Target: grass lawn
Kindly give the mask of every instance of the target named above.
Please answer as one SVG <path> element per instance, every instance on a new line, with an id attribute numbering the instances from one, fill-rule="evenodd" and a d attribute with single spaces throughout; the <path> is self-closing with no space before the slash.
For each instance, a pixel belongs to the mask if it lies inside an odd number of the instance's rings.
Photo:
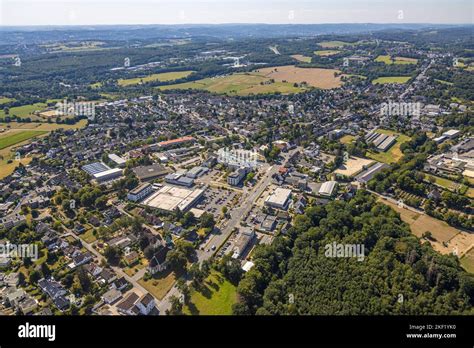
<path id="1" fill-rule="evenodd" d="M 190 303 L 184 308 L 184 312 L 188 314 L 199 315 L 232 315 L 232 306 L 237 300 L 236 287 L 223 277 L 225 276 L 213 271 L 210 276 L 206 279 L 202 290 L 198 291 L 193 290 L 191 293 Z"/>
<path id="2" fill-rule="evenodd" d="M 462 266 L 466 271 L 470 273 L 474 273 L 474 248 L 471 248 L 468 252 L 461 257 L 460 261 Z"/>
<path id="3" fill-rule="evenodd" d="M 372 81 L 372 84 L 388 84 L 392 83 L 393 84 L 402 84 L 407 82 L 411 77 L 409 76 L 391 76 L 389 77 L 380 77 Z"/>
<path id="4" fill-rule="evenodd" d="M 172 287 L 176 280 L 176 275 L 170 270 L 166 270 L 158 274 L 156 274 L 147 280 L 141 279 L 137 282 L 141 285 L 154 296 L 160 300 L 163 299 L 168 292 Z"/>
<path id="5" fill-rule="evenodd" d="M 378 152 L 368 151 L 366 156 L 380 162 L 391 164 L 397 162 L 404 156 L 400 149 L 401 144 L 410 140 L 411 138 L 405 135 L 391 131 L 391 130 L 378 129 L 377 132 L 378 133 L 393 135 L 397 135 L 398 136 L 394 145 L 393 145 L 385 152 Z"/>
<path id="6" fill-rule="evenodd" d="M 30 131 L 10 131 L 4 134 L 0 134 L 0 149 L 3 149 L 24 141 L 37 136 L 47 133 L 46 131 L 32 131 L 28 130 Z"/>
<path id="7" fill-rule="evenodd" d="M 390 55 L 380 55 L 374 60 L 377 62 L 382 62 L 386 64 L 386 65 L 397 64 L 403 65 L 410 64 L 415 64 L 419 61 L 417 59 L 404 57 L 396 57 L 392 60 Z"/>
<path id="8" fill-rule="evenodd" d="M 97 240 L 96 235 L 95 237 L 93 233 L 94 229 L 90 229 L 84 233 L 81 237 L 84 241 L 88 243 L 92 243 Z"/>
<path id="9" fill-rule="evenodd" d="M 135 85 L 140 83 L 144 83 L 154 81 L 159 81 L 163 82 L 177 80 L 188 76 L 195 71 L 180 71 L 178 72 L 169 72 L 165 73 L 153 74 L 147 76 L 128 79 L 120 79 L 117 81 L 119 86 L 124 86 Z"/>
<path id="10" fill-rule="evenodd" d="M 351 135 L 346 135 L 341 138 L 340 137 L 340 142 L 343 144 L 348 144 L 352 142 L 355 138 L 355 136 Z"/>
<path id="11" fill-rule="evenodd" d="M 446 189 L 453 191 L 459 186 L 459 184 L 455 182 L 448 179 L 439 177 L 434 175 L 428 174 L 425 173 L 426 178 L 429 179 L 430 177 L 435 179 L 434 183 Z"/>
<path id="12" fill-rule="evenodd" d="M 314 54 L 320 56 L 329 56 L 338 54 L 341 51 L 337 50 L 317 50 L 319 51 L 314 51 Z"/>

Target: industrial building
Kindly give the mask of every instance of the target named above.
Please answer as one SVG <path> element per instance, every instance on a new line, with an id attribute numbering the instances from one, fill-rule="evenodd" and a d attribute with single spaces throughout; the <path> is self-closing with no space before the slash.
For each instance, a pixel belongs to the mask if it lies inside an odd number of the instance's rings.
<path id="1" fill-rule="evenodd" d="M 115 163 L 118 167 L 124 167 L 126 163 L 126 160 L 122 158 L 115 154 L 109 154 L 108 157 L 111 161 Z"/>
<path id="2" fill-rule="evenodd" d="M 133 169 L 134 172 L 137 177 L 140 181 L 152 181 L 168 174 L 169 172 L 165 167 L 159 164 L 152 164 L 154 165 L 144 166 L 140 166 Z"/>
<path id="3" fill-rule="evenodd" d="M 118 168 L 110 168 L 105 164 L 101 162 L 97 162 L 82 166 L 82 169 L 94 178 L 98 182 L 105 182 L 122 176 L 122 169 Z"/>
<path id="4" fill-rule="evenodd" d="M 267 197 L 265 201 L 265 205 L 275 208 L 285 210 L 288 208 L 288 205 L 291 195 L 292 190 L 288 189 L 280 188 L 276 188 L 274 192 Z"/>
<path id="5" fill-rule="evenodd" d="M 388 165 L 383 163 L 377 162 L 377 163 L 366 170 L 357 175 L 355 180 L 361 183 L 366 183 L 372 179 L 375 175 L 376 174 L 385 168 L 389 167 Z"/>
<path id="6" fill-rule="evenodd" d="M 136 202 L 141 200 L 150 194 L 153 190 L 153 188 L 151 184 L 147 183 L 143 183 L 128 193 L 127 198 L 132 201 Z"/>
<path id="7" fill-rule="evenodd" d="M 373 143 L 376 147 L 379 150 L 384 152 L 388 150 L 396 141 L 397 136 L 391 135 L 383 134 L 375 132 L 370 132 L 372 133 L 368 133 L 365 137 L 367 143 Z"/>
<path id="8" fill-rule="evenodd" d="M 178 172 L 169 174 L 165 177 L 165 181 L 170 184 L 188 187 L 192 187 L 194 184 L 194 180 L 191 178 L 187 176 L 185 171 L 181 171 L 183 172 Z"/>
<path id="9" fill-rule="evenodd" d="M 318 192 L 320 194 L 318 195 L 324 196 L 331 197 L 334 193 L 337 183 L 336 181 L 327 181 L 322 184 Z"/>
<path id="10" fill-rule="evenodd" d="M 192 208 L 203 195 L 206 189 L 207 188 L 197 189 L 192 189 L 166 185 L 144 200 L 142 204 L 158 209 L 169 212 L 179 209 L 181 211 L 187 211 Z"/>

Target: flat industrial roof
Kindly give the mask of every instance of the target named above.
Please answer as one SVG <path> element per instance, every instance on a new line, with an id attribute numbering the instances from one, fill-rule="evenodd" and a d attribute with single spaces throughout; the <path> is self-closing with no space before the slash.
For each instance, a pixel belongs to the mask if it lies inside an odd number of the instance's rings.
<path id="1" fill-rule="evenodd" d="M 277 204 L 283 206 L 285 205 L 290 196 L 292 191 L 290 189 L 276 188 L 274 192 L 270 195 L 268 196 L 267 201 L 268 202 L 273 204 Z"/>
<path id="2" fill-rule="evenodd" d="M 111 169 L 94 174 L 93 173 L 94 178 L 98 179 L 99 178 L 112 174 L 114 174 L 120 172 L 120 174 L 122 173 L 122 169 L 118 168 L 113 168 Z"/>
<path id="3" fill-rule="evenodd" d="M 205 189 L 188 189 L 188 188 L 165 185 L 165 186 L 150 196 L 150 197 L 143 201 L 143 204 L 152 207 L 168 211 L 173 211 L 177 208 L 184 212 L 186 210 L 204 193 Z"/>

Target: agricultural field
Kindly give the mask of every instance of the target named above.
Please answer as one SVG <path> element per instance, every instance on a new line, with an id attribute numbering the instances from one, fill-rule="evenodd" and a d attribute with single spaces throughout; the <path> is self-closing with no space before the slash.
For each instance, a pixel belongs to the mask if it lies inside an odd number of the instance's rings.
<path id="1" fill-rule="evenodd" d="M 380 77 L 372 81 L 372 84 L 402 84 L 407 82 L 412 77 L 408 76 L 390 76 L 386 77 Z"/>
<path id="2" fill-rule="evenodd" d="M 377 132 L 379 133 L 393 135 L 397 135 L 396 142 L 385 152 L 367 151 L 366 156 L 380 162 L 387 163 L 389 164 L 398 162 L 403 156 L 403 155 L 400 149 L 401 144 L 410 140 L 410 137 L 405 135 L 388 130 L 378 129 Z"/>
<path id="3" fill-rule="evenodd" d="M 12 149 L 16 146 L 28 143 L 28 140 L 35 136 L 42 136 L 50 131 L 62 128 L 63 129 L 73 129 L 82 128 L 87 125 L 87 120 L 81 120 L 73 125 L 58 124 L 52 123 L 19 123 L 15 122 L 7 123 L 0 123 L 0 128 L 6 131 L 0 134 L 0 141 L 5 138 L 9 138 L 9 140 L 4 140 L 4 144 L 9 146 L 0 149 L 0 179 L 1 179 L 11 174 L 19 164 L 27 165 L 33 158 L 28 157 L 18 160 L 14 160 L 15 155 Z M 18 133 L 30 134 L 33 136 L 28 138 L 17 143 L 18 138 L 11 138 L 10 139 L 9 135 L 19 134 Z M 12 140 L 15 144 L 11 144 Z M 26 135 L 21 136 L 25 137 Z"/>
<path id="4" fill-rule="evenodd" d="M 350 46 L 354 44 L 346 42 L 335 40 L 337 41 L 325 41 L 318 43 L 318 45 L 324 48 L 340 48 L 346 46 Z"/>
<path id="5" fill-rule="evenodd" d="M 305 63 L 311 63 L 311 57 L 306 56 L 298 54 L 296 55 L 292 55 L 291 57 L 298 61 Z"/>
<path id="6" fill-rule="evenodd" d="M 300 83 L 305 82 L 310 86 L 323 89 L 328 89 L 340 87 L 342 83 L 341 76 L 335 77 L 335 74 L 340 74 L 339 70 L 332 69 L 310 68 L 300 68 L 290 65 L 288 66 L 272 67 L 264 68 L 256 70 L 257 73 L 271 79 L 275 79 L 277 81 L 286 81 L 292 83 Z"/>
<path id="7" fill-rule="evenodd" d="M 455 191 L 460 185 L 460 184 L 448 179 L 425 173 L 424 173 L 427 180 L 428 182 L 430 178 L 433 178 L 435 184 L 441 186 L 441 187 L 451 191 Z"/>
<path id="8" fill-rule="evenodd" d="M 30 130 L 26 131 L 12 131 L 14 130 L 1 134 L 0 135 L 0 149 L 3 149 L 24 141 L 41 135 L 47 133 L 46 131 L 34 131 Z"/>
<path id="9" fill-rule="evenodd" d="M 195 315 L 232 315 L 232 306 L 237 300 L 236 287 L 227 280 L 220 274 L 216 272 L 212 272 L 210 276 L 204 281 L 203 289 L 191 291 L 190 299 L 190 303 L 185 306 L 183 313 Z"/>
<path id="10" fill-rule="evenodd" d="M 405 64 L 417 64 L 418 60 L 413 58 L 401 57 L 393 57 L 393 58 L 389 55 L 379 55 L 375 60 L 375 62 L 382 62 L 386 64 L 387 65 L 398 64 L 402 65 Z"/>
<path id="11" fill-rule="evenodd" d="M 336 50 L 317 50 L 319 51 L 314 51 L 314 54 L 320 56 L 330 56 L 335 55 L 341 52 L 342 51 Z"/>
<path id="12" fill-rule="evenodd" d="M 256 73 L 237 73 L 235 74 L 219 77 L 208 78 L 191 82 L 157 87 L 159 90 L 182 89 L 198 89 L 220 94 L 237 95 L 244 96 L 252 94 L 257 94 L 280 93 L 285 94 L 298 93 L 307 89 L 300 87 L 295 87 L 292 83 L 286 82 L 277 82 L 271 83 L 270 79 Z"/>
<path id="13" fill-rule="evenodd" d="M 169 72 L 165 73 L 153 74 L 147 76 L 128 79 L 119 79 L 117 82 L 119 86 L 126 86 L 140 84 L 148 82 L 157 81 L 164 82 L 171 81 L 187 77 L 195 71 L 187 71 Z"/>
<path id="14" fill-rule="evenodd" d="M 449 254 L 456 250 L 458 255 L 462 255 L 474 245 L 474 234 L 463 231 L 448 225 L 446 222 L 436 219 L 425 214 L 415 212 L 406 208 L 399 207 L 398 205 L 385 199 L 379 198 L 380 202 L 389 206 L 399 213 L 403 221 L 409 225 L 413 234 L 420 238 L 421 238 L 424 232 L 431 232 L 434 239 L 430 241 L 430 242 L 434 249 L 443 254 Z"/>

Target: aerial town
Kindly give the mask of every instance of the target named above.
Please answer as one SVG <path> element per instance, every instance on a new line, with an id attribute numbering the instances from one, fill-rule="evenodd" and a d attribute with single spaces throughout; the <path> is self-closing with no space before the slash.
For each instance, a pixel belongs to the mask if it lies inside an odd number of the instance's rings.
<path id="1" fill-rule="evenodd" d="M 0 44 L 0 242 L 4 252 L 0 257 L 0 314 L 8 315 L 151 315 L 384 314 L 473 314 L 474 292 L 474 67 L 472 26 L 420 27 L 395 30 L 381 26 L 367 32 L 354 25 L 352 33 L 332 34 L 326 29 L 289 28 L 282 36 L 257 30 L 253 38 L 238 30 L 202 37 L 199 27 L 161 37 L 151 28 L 144 27 L 125 40 L 117 28 L 97 32 L 94 37 L 74 31 L 75 42 L 64 39 L 69 29 L 56 32 L 19 32 L 25 44 L 20 47 L 11 34 Z M 377 291 L 355 302 L 347 301 L 368 281 Z M 324 254 L 332 244 L 343 246 L 334 258 Z M 30 257 L 23 257 L 19 246 L 29 246 Z M 398 286 L 379 280 L 398 278 Z M 14 248 L 17 255 L 5 255 Z"/>

